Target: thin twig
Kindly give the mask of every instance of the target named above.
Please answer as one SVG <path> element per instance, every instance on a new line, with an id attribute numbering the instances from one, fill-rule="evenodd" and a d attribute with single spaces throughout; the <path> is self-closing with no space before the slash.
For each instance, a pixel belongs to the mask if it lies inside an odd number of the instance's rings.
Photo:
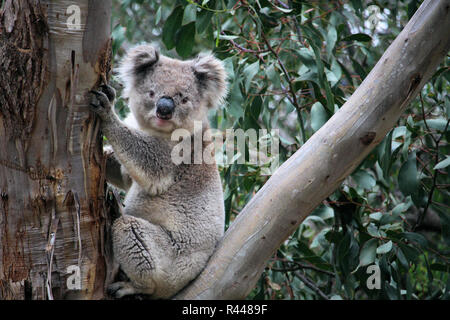
<path id="1" fill-rule="evenodd" d="M 295 271 L 296 276 L 308 287 L 315 292 L 321 297 L 325 300 L 329 300 L 329 299 L 325 293 L 319 288 L 315 285 L 313 281 L 312 281 L 307 277 L 303 274 L 301 272 L 297 271 L 296 273 Z"/>
<path id="2" fill-rule="evenodd" d="M 236 43 L 234 40 L 230 39 L 229 38 L 230 43 L 241 52 L 256 54 L 265 53 L 263 52 L 267 52 L 270 50 L 255 50 L 246 48 Z M 222 31 L 221 34 L 224 35 L 226 34 Z"/>
<path id="3" fill-rule="evenodd" d="M 434 170 L 432 184 L 428 194 L 428 199 L 423 211 L 419 215 L 415 224 L 413 227 L 413 231 L 417 229 L 423 222 L 424 220 L 430 205 L 433 203 L 432 198 L 433 200 L 433 195 L 436 188 L 438 173 L 439 175 L 439 170 Z M 419 96 L 420 96 L 423 119 L 426 128 L 430 133 L 430 135 L 435 144 L 435 153 L 434 158 L 435 166 L 439 161 L 439 144 L 444 135 L 448 128 L 450 122 L 450 118 L 447 122 L 443 132 L 438 139 L 436 139 L 428 126 L 426 119 L 422 94 L 420 92 Z"/>
<path id="4" fill-rule="evenodd" d="M 282 7 L 286 9 L 291 9 L 288 5 L 283 2 L 279 0 L 276 0 L 277 3 Z M 290 1 L 289 1 L 290 3 L 292 2 Z M 292 5 L 291 6 L 292 8 Z"/>
<path id="5" fill-rule="evenodd" d="M 431 131 L 427 123 L 426 118 L 424 107 L 424 103 L 422 95 L 421 91 L 420 93 L 419 91 L 419 95 L 421 103 L 421 109 L 424 123 L 427 130 L 429 132 L 432 139 L 436 144 L 436 140 Z"/>
<path id="6" fill-rule="evenodd" d="M 81 212 L 81 208 L 79 198 L 77 192 L 75 192 L 77 191 L 73 192 L 76 210 L 77 222 L 77 228 L 78 248 L 78 265 L 81 269 L 82 255 L 82 245 L 80 229 Z"/>
<path id="7" fill-rule="evenodd" d="M 298 40 L 301 43 L 303 43 L 303 39 L 300 28 L 297 18 L 294 13 L 294 15 L 292 15 L 292 18 L 294 25 Z M 292 0 L 289 0 L 289 7 L 292 8 L 293 8 L 292 4 Z"/>
<path id="8" fill-rule="evenodd" d="M 301 113 L 301 108 L 298 102 L 295 89 L 293 85 L 292 80 L 287 69 L 285 68 L 284 64 L 279 57 L 278 53 L 273 49 L 264 33 L 261 34 L 261 35 L 269 50 L 276 58 L 281 69 L 282 70 L 287 82 L 288 82 L 289 88 L 292 98 L 291 102 L 294 106 L 296 108 L 299 119 L 300 126 L 302 137 L 302 142 L 305 143 L 306 141 L 306 136 L 304 127 L 303 120 Z"/>
<path id="9" fill-rule="evenodd" d="M 270 268 L 271 270 L 276 271 L 282 272 L 287 271 L 297 271 L 301 269 L 307 269 L 314 270 L 318 272 L 323 273 L 330 276 L 335 276 L 335 274 L 329 271 L 321 269 L 311 264 L 306 264 L 295 261 L 291 261 L 284 259 L 278 259 L 276 260 L 280 260 L 284 263 L 285 262 L 293 264 L 297 265 L 296 266 L 291 268 L 286 268 L 280 269 L 274 268 Z"/>
<path id="10" fill-rule="evenodd" d="M 291 299 L 293 299 L 295 298 L 291 285 L 291 280 L 289 276 L 289 274 L 287 270 L 285 270 L 284 272 L 283 270 L 286 280 L 286 286 L 288 290 L 289 296 L 290 294 Z M 282 261 L 282 264 L 284 268 L 285 266 L 285 261 Z"/>

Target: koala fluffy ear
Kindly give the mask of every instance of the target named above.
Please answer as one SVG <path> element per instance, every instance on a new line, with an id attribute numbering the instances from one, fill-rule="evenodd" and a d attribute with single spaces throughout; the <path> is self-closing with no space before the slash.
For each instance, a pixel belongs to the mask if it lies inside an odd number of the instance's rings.
<path id="1" fill-rule="evenodd" d="M 153 66 L 159 59 L 159 53 L 158 49 L 150 45 L 140 45 L 133 48 L 128 51 L 125 57 L 122 61 L 118 69 L 119 76 L 125 86 L 124 95 L 128 96 L 129 87 L 134 86 L 134 80 L 136 76 L 140 73 L 144 72 Z"/>
<path id="2" fill-rule="evenodd" d="M 227 76 L 222 61 L 209 54 L 198 55 L 200 56 L 193 60 L 193 71 L 199 84 L 200 92 L 208 101 L 208 107 L 212 108 L 222 103 L 227 94 Z"/>

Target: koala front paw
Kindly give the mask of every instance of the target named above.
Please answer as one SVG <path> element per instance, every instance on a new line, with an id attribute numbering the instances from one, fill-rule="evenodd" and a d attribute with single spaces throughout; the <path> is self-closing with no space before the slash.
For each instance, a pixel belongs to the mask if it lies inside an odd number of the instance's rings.
<path id="1" fill-rule="evenodd" d="M 113 102 L 115 98 L 115 89 L 108 85 L 103 85 L 99 87 L 101 91 L 91 90 L 90 93 L 94 95 L 92 101 L 90 104 L 91 109 L 103 119 L 101 120 L 107 120 L 111 114 L 112 110 Z"/>
<path id="2" fill-rule="evenodd" d="M 116 92 L 114 88 L 112 86 L 105 84 L 104 84 L 100 86 L 101 91 L 106 94 L 106 95 L 112 104 L 116 97 Z"/>
<path id="3" fill-rule="evenodd" d="M 114 152 L 113 148 L 109 145 L 104 145 L 103 149 L 103 153 L 106 158 L 108 158 L 113 157 L 114 153 Z"/>

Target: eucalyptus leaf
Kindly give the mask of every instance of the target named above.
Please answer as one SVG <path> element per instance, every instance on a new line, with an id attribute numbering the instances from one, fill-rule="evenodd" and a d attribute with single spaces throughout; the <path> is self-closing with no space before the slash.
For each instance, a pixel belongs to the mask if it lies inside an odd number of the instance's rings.
<path id="1" fill-rule="evenodd" d="M 380 246 L 376 249 L 376 253 L 379 254 L 385 254 L 391 251 L 392 247 L 392 241 L 389 241 L 384 244 Z"/>
<path id="2" fill-rule="evenodd" d="M 175 47 L 175 36 L 181 25 L 182 20 L 184 11 L 182 6 L 177 6 L 172 12 L 167 19 L 164 25 L 162 33 L 162 40 L 168 50 L 169 50 Z"/>
<path id="3" fill-rule="evenodd" d="M 360 262 L 359 265 L 361 266 L 365 266 L 371 264 L 375 261 L 377 251 L 378 239 L 374 238 L 366 242 L 361 249 L 360 255 L 359 258 Z"/>
<path id="4" fill-rule="evenodd" d="M 421 247 L 425 248 L 428 244 L 428 242 L 426 238 L 422 235 L 418 233 L 410 232 L 404 232 L 403 235 L 405 238 L 411 241 L 418 243 Z"/>
<path id="5" fill-rule="evenodd" d="M 188 4 L 184 9 L 183 19 L 182 20 L 182 24 L 183 26 L 196 21 L 197 15 L 197 6 L 193 4 Z"/>
<path id="6" fill-rule="evenodd" d="M 445 168 L 449 166 L 450 164 L 450 156 L 447 156 L 446 159 L 443 160 L 436 164 L 433 169 L 436 170 Z"/>
<path id="7" fill-rule="evenodd" d="M 275 64 L 271 64 L 267 69 L 266 71 L 267 77 L 270 82 L 276 89 L 281 88 L 280 77 L 280 76 L 275 67 Z"/>
<path id="8" fill-rule="evenodd" d="M 213 12 L 209 11 L 205 11 L 203 10 L 197 13 L 197 17 L 195 21 L 196 23 L 196 29 L 198 33 L 199 34 L 203 34 L 210 25 L 213 18 Z"/>
<path id="9" fill-rule="evenodd" d="M 155 21 L 155 25 L 158 25 L 160 23 L 161 19 L 162 12 L 162 8 L 160 5 L 156 13 Z"/>
<path id="10" fill-rule="evenodd" d="M 178 34 L 176 45 L 176 50 L 179 55 L 184 58 L 185 58 L 191 55 L 194 43 L 195 29 L 195 22 L 192 22 L 182 27 Z"/>
<path id="11" fill-rule="evenodd" d="M 328 29 L 326 40 L 327 41 L 326 46 L 327 56 L 330 57 L 332 56 L 332 50 L 334 49 L 337 39 L 337 33 L 336 28 L 335 26 L 330 24 L 329 28 Z"/>
<path id="12" fill-rule="evenodd" d="M 383 215 L 381 212 L 373 212 L 375 213 L 371 213 L 369 216 L 372 220 L 377 221 L 379 221 Z"/>
<path id="13" fill-rule="evenodd" d="M 450 118 L 450 97 L 447 95 L 445 98 L 445 110 L 447 118 Z"/>
<path id="14" fill-rule="evenodd" d="M 414 152 L 409 155 L 408 160 L 404 163 L 400 169 L 398 177 L 399 188 L 405 196 L 409 195 L 414 196 L 412 195 L 418 196 L 418 190 L 419 184 L 417 168 L 416 159 L 416 155 Z"/>
<path id="15" fill-rule="evenodd" d="M 342 39 L 341 41 L 355 41 L 364 42 L 368 42 L 372 41 L 372 39 L 369 35 L 362 33 L 355 33 L 357 34 L 353 34 Z"/>
<path id="16" fill-rule="evenodd" d="M 352 173 L 352 177 L 355 181 L 358 186 L 363 188 L 366 189 L 371 189 L 376 185 L 376 181 L 374 177 L 367 172 L 363 170 L 360 170 L 353 174 Z"/>
<path id="17" fill-rule="evenodd" d="M 427 119 L 426 122 L 426 126 L 424 120 L 418 121 L 416 124 L 416 125 L 426 128 L 427 125 L 428 127 L 428 128 L 440 131 L 443 131 L 447 129 L 448 132 L 450 129 L 450 125 L 447 125 L 447 120 L 443 118 L 439 118 L 441 119 Z"/>
<path id="18" fill-rule="evenodd" d="M 245 76 L 245 91 L 248 92 L 251 82 L 259 70 L 259 61 L 257 61 L 247 66 L 243 71 L 243 72 Z"/>
<path id="19" fill-rule="evenodd" d="M 325 109 L 320 102 L 315 102 L 311 109 L 311 126 L 312 128 L 315 132 L 319 130 L 328 120 L 329 119 L 328 114 Z"/>
<path id="20" fill-rule="evenodd" d="M 233 40 L 239 38 L 239 36 L 233 35 L 225 35 L 221 34 L 220 36 L 219 34 L 219 39 L 224 40 Z"/>

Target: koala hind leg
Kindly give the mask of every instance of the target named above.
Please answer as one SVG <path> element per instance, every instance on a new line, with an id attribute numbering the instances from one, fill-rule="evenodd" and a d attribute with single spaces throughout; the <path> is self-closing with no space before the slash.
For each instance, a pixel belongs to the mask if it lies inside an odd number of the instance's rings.
<path id="1" fill-rule="evenodd" d="M 131 282 L 121 281 L 119 282 L 115 282 L 108 286 L 108 293 L 112 296 L 116 297 L 117 298 L 122 298 L 123 296 L 135 294 L 139 293 L 132 284 Z"/>
<path id="2" fill-rule="evenodd" d="M 167 273 L 167 270 L 171 270 L 176 271 L 171 263 L 176 259 L 172 246 L 170 238 L 162 228 L 143 219 L 128 215 L 124 215 L 115 221 L 112 227 L 113 239 L 113 249 L 115 259 L 130 280 L 129 282 L 118 282 L 114 283 L 108 287 L 108 291 L 114 296 L 119 298 L 125 295 L 142 293 L 143 294 L 155 294 L 159 287 L 171 287 L 172 275 Z M 165 292 L 157 294 L 170 295 L 170 293 Z"/>

